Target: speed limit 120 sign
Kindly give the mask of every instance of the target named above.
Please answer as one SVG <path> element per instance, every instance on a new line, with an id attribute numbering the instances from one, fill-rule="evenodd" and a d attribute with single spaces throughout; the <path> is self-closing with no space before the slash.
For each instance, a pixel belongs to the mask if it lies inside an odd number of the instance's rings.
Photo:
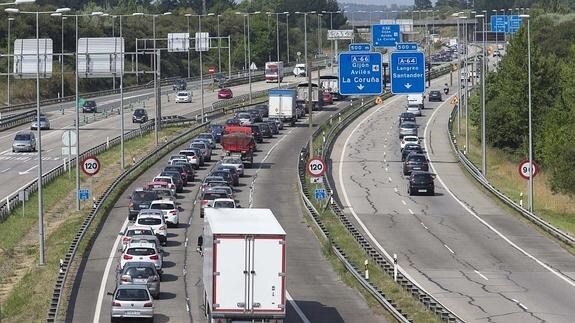
<path id="1" fill-rule="evenodd" d="M 308 161 L 306 169 L 309 174 L 314 177 L 320 177 L 324 175 L 326 171 L 327 168 L 325 163 L 324 160 L 318 157 L 314 157 Z"/>
<path id="2" fill-rule="evenodd" d="M 531 171 L 529 160 L 524 160 L 520 162 L 519 166 L 518 171 L 521 177 L 525 179 L 529 179 L 529 178 Z M 533 161 L 533 166 L 532 175 L 533 179 L 537 174 L 539 169 L 538 165 L 534 162 Z"/>
<path id="3" fill-rule="evenodd" d="M 99 172 L 100 168 L 100 163 L 99 161 L 96 157 L 92 156 L 83 160 L 81 166 L 84 173 L 89 176 L 93 176 L 97 174 Z"/>

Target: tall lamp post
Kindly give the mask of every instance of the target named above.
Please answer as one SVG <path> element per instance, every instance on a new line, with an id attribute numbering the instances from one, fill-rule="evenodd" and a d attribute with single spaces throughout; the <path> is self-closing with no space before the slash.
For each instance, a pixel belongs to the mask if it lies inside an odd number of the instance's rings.
<path id="1" fill-rule="evenodd" d="M 311 67 L 308 62 L 307 37 L 307 14 L 316 14 L 316 11 L 306 12 L 301 12 L 297 11 L 296 14 L 304 14 L 304 55 L 306 68 L 306 72 L 308 77 L 308 96 L 306 104 L 307 104 L 309 115 L 309 120 L 308 126 L 310 134 L 308 153 L 310 157 L 313 155 L 313 144 L 312 135 L 313 119 L 312 114 L 313 116 L 312 95 L 311 72 Z"/>
<path id="2" fill-rule="evenodd" d="M 38 123 L 37 126 L 37 143 L 36 148 L 38 152 L 38 171 L 37 175 L 38 203 L 39 248 L 39 265 L 41 266 L 45 265 L 44 229 L 42 183 L 42 149 L 41 130 L 39 125 L 41 113 L 40 106 L 40 59 L 39 16 L 41 14 L 48 14 L 59 13 L 60 15 L 65 12 L 70 11 L 70 8 L 59 8 L 54 11 L 47 11 L 43 12 L 37 11 L 33 12 L 25 11 L 21 11 L 15 8 L 7 8 L 4 10 L 8 13 L 12 13 L 31 14 L 35 15 L 36 23 L 36 101 L 36 119 Z"/>
<path id="3" fill-rule="evenodd" d="M 532 115 L 531 74 L 531 52 L 530 29 L 530 15 L 523 14 L 519 17 L 527 19 L 527 39 L 528 61 L 528 146 L 529 144 L 528 151 L 529 166 L 528 191 L 528 208 L 529 212 L 533 212 L 533 199 L 534 201 L 533 192 L 533 175 L 534 171 L 533 156 L 533 148 L 532 125 Z"/>
<path id="4" fill-rule="evenodd" d="M 190 19 L 192 15 L 190 14 L 185 14 L 185 16 L 187 19 L 187 23 L 188 41 L 187 60 L 187 76 L 189 80 L 191 78 L 190 63 L 190 59 L 191 51 L 189 47 L 190 37 Z"/>
<path id="5" fill-rule="evenodd" d="M 252 80 L 251 73 L 252 75 L 251 66 L 251 57 L 250 36 L 250 15 L 260 14 L 262 12 L 258 11 L 256 11 L 252 13 L 246 12 L 247 13 L 240 12 L 236 12 L 237 15 L 241 15 L 247 18 L 247 51 L 248 63 L 247 61 L 248 68 L 248 72 L 249 94 L 249 102 L 251 105 L 252 101 Z"/>
<path id="6" fill-rule="evenodd" d="M 337 51 L 334 46 L 335 46 L 335 44 L 334 40 L 331 40 L 331 44 L 330 46 L 332 53 L 332 57 L 331 68 L 332 74 L 334 71 L 334 64 L 333 64 L 335 61 L 337 53 L 336 54 Z M 325 14 L 329 13 L 330 15 L 330 29 L 333 30 L 333 15 L 334 13 L 339 14 L 343 11 L 339 10 L 337 11 L 322 11 L 323 14 Z"/>
<path id="7" fill-rule="evenodd" d="M 11 53 L 10 49 L 11 41 L 10 37 L 11 27 L 11 22 L 15 20 L 14 19 L 13 17 L 9 17 L 8 19 L 8 23 L 7 36 L 8 34 L 7 45 L 8 56 L 7 65 L 7 106 L 10 106 L 10 88 L 11 90 L 10 81 L 10 72 L 11 68 L 10 63 L 11 62 L 10 58 Z"/>
<path id="8" fill-rule="evenodd" d="M 290 59 L 289 50 L 289 14 L 290 16 L 289 12 L 286 12 L 286 43 L 287 41 L 286 48 L 286 64 L 289 64 L 289 57 Z"/>
<path id="9" fill-rule="evenodd" d="M 486 71 L 485 67 L 486 57 L 485 49 L 486 45 L 485 39 L 486 37 L 485 28 L 485 24 L 486 16 L 482 14 L 476 16 L 476 18 L 482 18 L 482 52 L 481 77 L 481 133 L 482 167 L 482 173 L 485 178 L 486 176 L 486 138 L 486 116 L 485 91 L 485 75 Z"/>

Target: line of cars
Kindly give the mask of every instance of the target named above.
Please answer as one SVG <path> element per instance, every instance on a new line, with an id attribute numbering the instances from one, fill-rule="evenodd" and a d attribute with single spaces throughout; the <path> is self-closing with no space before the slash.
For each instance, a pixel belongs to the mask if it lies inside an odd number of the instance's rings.
<path id="1" fill-rule="evenodd" d="M 400 146 L 402 165 L 402 174 L 408 177 L 408 184 L 407 191 L 409 195 L 422 194 L 435 195 L 435 190 L 434 181 L 435 175 L 429 172 L 429 161 L 424 150 L 421 145 L 418 131 L 419 127 L 416 121 L 416 115 L 410 112 L 405 111 L 399 115 L 399 132 Z"/>

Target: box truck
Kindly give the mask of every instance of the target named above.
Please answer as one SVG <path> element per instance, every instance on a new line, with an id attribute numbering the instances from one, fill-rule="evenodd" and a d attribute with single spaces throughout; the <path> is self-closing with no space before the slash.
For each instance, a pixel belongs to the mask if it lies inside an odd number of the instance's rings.
<path id="1" fill-rule="evenodd" d="M 265 76 L 266 82 L 274 82 L 278 83 L 282 82 L 284 74 L 283 72 L 284 68 L 283 61 L 278 61 L 280 62 L 266 62 L 265 65 Z"/>
<path id="2" fill-rule="evenodd" d="M 320 97 L 320 89 L 317 83 L 312 83 L 311 86 L 312 91 L 311 98 L 311 102 L 312 110 L 320 110 L 323 105 L 323 101 Z M 296 89 L 297 91 L 297 100 L 306 102 L 308 99 L 309 86 L 307 82 L 303 82 L 299 84 Z"/>
<path id="3" fill-rule="evenodd" d="M 268 93 L 268 117 L 273 118 L 278 118 L 284 122 L 288 122 L 293 126 L 297 120 L 296 107 L 296 91 L 293 89 L 270 89 Z"/>
<path id="4" fill-rule="evenodd" d="M 204 217 L 203 248 L 203 277 L 205 313 L 209 323 L 253 322 L 282 323 L 286 314 L 286 234 L 270 209 L 206 208 Z"/>
<path id="5" fill-rule="evenodd" d="M 340 100 L 344 100 L 346 96 L 344 96 L 339 93 L 339 80 L 338 76 L 326 75 L 321 75 L 320 78 L 320 87 L 323 91 L 327 91 L 331 93 L 334 99 Z"/>

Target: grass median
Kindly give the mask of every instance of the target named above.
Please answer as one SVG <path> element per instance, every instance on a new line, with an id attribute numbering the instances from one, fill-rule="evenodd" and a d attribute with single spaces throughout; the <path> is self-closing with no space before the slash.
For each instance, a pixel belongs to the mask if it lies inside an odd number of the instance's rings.
<path id="1" fill-rule="evenodd" d="M 0 241 L 2 245 L 0 252 L 0 261 L 2 273 L 0 280 L 2 287 L 2 322 L 36 322 L 45 321 L 53 289 L 59 268 L 59 260 L 64 257 L 74 236 L 78 231 L 82 222 L 92 208 L 92 202 L 83 202 L 80 211 L 75 211 L 75 183 L 74 168 L 70 175 L 63 175 L 43 188 L 45 227 L 45 266 L 38 266 L 39 251 L 38 246 L 38 215 L 37 194 L 32 194 L 23 211 L 21 206 L 14 209 L 12 214 L 0 227 Z M 98 156 L 102 166 L 100 174 L 107 174 L 94 178 L 88 178 L 84 175 L 81 176 L 81 187 L 90 187 L 93 196 L 100 196 L 122 171 L 119 166 L 120 147 L 116 146 Z M 139 160 L 156 146 L 154 133 L 148 133 L 125 142 L 126 167 L 132 167 L 132 159 Z M 104 218 L 107 211 L 115 202 L 124 187 L 119 187 L 113 196 L 105 202 L 82 242 L 76 256 L 78 260 L 88 246 L 89 241 L 100 221 Z M 186 127 L 168 127 L 159 132 L 162 140 L 169 138 L 187 129 Z M 141 172 L 137 172 L 124 181 L 124 185 L 128 185 Z M 146 167 L 139 167 L 144 171 Z"/>

